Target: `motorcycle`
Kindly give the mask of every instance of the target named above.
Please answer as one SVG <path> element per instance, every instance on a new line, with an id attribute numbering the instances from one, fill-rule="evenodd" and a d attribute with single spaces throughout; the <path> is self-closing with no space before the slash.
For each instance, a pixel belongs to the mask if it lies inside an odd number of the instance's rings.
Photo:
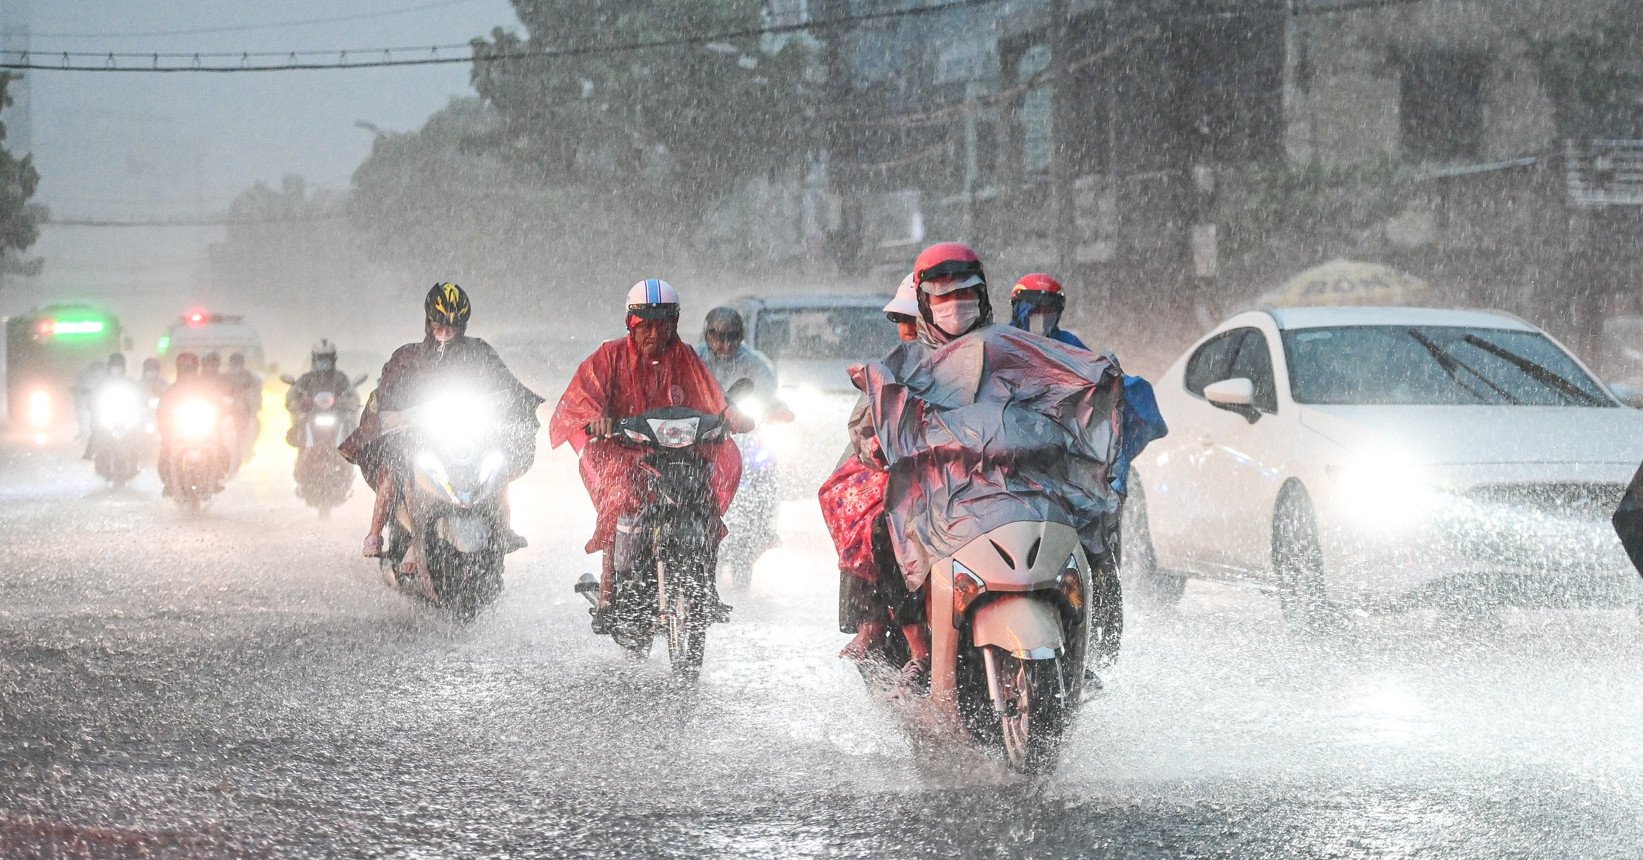
<path id="1" fill-rule="evenodd" d="M 931 646 L 929 699 L 955 718 L 976 742 L 998 749 L 1009 768 L 1024 773 L 1042 773 L 1054 768 L 1062 735 L 1084 696 L 1088 676 L 1084 668 L 1093 646 L 1104 648 L 1100 629 L 1092 626 L 1092 615 L 1108 619 L 1122 608 L 1090 606 L 1092 598 L 1101 596 L 1100 568 L 1091 566 L 1074 527 L 1054 522 L 1020 521 L 1001 526 L 977 537 L 932 567 L 925 596 Z M 891 627 L 870 651 L 879 665 L 900 665 L 909 654 L 900 632 Z M 875 677 L 864 667 L 863 675 L 871 685 Z"/>
<path id="2" fill-rule="evenodd" d="M 388 584 L 447 612 L 459 621 L 468 622 L 494 603 L 502 591 L 505 549 L 500 541 L 502 500 L 507 481 L 506 462 L 495 398 L 452 391 L 405 412 L 383 413 L 385 432 L 407 434 L 411 456 L 410 500 L 401 498 L 393 509 L 388 547 L 380 561 Z"/>
<path id="3" fill-rule="evenodd" d="M 338 447 L 353 431 L 359 408 L 357 396 L 352 389 L 343 392 L 317 391 L 309 400 L 310 409 L 295 416 L 290 438 L 298 450 L 294 472 L 298 495 L 310 506 L 316 508 L 321 519 L 327 519 L 331 509 L 340 505 L 350 496 L 356 470 L 338 453 Z M 290 386 L 297 382 L 291 375 L 281 375 L 281 380 Z M 368 378 L 362 374 L 350 383 L 356 388 Z"/>
<path id="4" fill-rule="evenodd" d="M 730 429 L 724 417 L 681 407 L 665 407 L 617 421 L 615 439 L 648 451 L 638 469 L 646 501 L 636 515 L 619 519 L 613 562 L 614 579 L 609 609 L 610 636 L 634 659 L 647 657 L 658 633 L 665 637 L 673 674 L 689 681 L 698 677 L 703 662 L 707 629 L 717 620 L 718 602 L 714 580 L 717 568 L 713 541 L 721 525 L 711 483 L 711 463 L 696 450 L 702 444 L 727 440 Z M 591 574 L 583 574 L 575 588 L 597 608 L 600 581 Z M 745 379 L 731 388 L 731 399 L 744 389 Z"/>
<path id="5" fill-rule="evenodd" d="M 172 497 L 188 512 L 197 512 L 217 493 L 222 490 L 229 473 L 229 450 L 227 440 L 233 439 L 232 422 L 222 400 L 194 394 L 174 405 L 172 418 L 173 436 L 168 441 Z"/>
<path id="6" fill-rule="evenodd" d="M 152 433 L 147 397 L 135 384 L 118 379 L 99 388 L 93 406 L 93 428 L 90 454 L 97 474 L 110 482 L 114 488 L 121 487 L 137 475 L 152 451 Z"/>
<path id="7" fill-rule="evenodd" d="M 726 516 L 726 524 L 729 530 L 719 550 L 720 564 L 728 573 L 733 589 L 742 590 L 749 588 L 754 565 L 763 553 L 781 542 L 775 530 L 775 519 L 779 502 L 780 480 L 772 448 L 758 431 L 737 438 L 742 458 L 742 475 L 736 496 Z"/>

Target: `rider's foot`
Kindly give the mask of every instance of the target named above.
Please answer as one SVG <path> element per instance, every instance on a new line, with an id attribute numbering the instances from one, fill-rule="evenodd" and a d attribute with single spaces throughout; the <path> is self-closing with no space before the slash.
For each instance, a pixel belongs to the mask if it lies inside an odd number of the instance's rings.
<path id="1" fill-rule="evenodd" d="M 374 534 L 367 537 L 364 541 L 362 551 L 364 557 L 371 558 L 381 557 L 383 546 L 383 537 L 378 534 Z"/>
<path id="2" fill-rule="evenodd" d="M 921 692 L 927 692 L 930 685 L 930 663 L 926 660 L 920 660 L 914 659 L 907 662 L 900 671 L 900 682 L 904 687 Z"/>
<path id="3" fill-rule="evenodd" d="M 511 553 L 528 546 L 528 541 L 510 527 L 505 526 L 500 531 L 498 536 L 505 553 Z"/>

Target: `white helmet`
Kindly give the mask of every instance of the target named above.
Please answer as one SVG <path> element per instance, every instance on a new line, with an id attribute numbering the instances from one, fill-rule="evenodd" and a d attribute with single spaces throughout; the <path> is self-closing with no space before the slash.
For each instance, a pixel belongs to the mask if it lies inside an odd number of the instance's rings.
<path id="1" fill-rule="evenodd" d="M 882 310 L 887 314 L 897 314 L 916 318 L 919 314 L 917 299 L 917 286 L 914 274 L 909 273 L 902 281 L 898 287 L 894 298 Z"/>
<path id="2" fill-rule="evenodd" d="M 661 279 L 650 278 L 636 283 L 627 293 L 627 311 L 631 315 L 646 319 L 678 318 L 680 309 L 680 296 L 672 285 Z"/>

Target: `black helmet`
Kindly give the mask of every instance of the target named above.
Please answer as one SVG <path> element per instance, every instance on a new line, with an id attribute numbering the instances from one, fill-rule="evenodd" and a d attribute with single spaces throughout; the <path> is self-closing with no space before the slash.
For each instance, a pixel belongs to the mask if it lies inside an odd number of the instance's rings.
<path id="1" fill-rule="evenodd" d="M 116 352 L 111 354 L 106 361 L 106 365 L 109 370 L 122 374 L 125 372 L 127 366 L 125 356 L 121 353 Z"/>
<path id="2" fill-rule="evenodd" d="M 425 315 L 431 322 L 459 329 L 464 329 L 471 313 L 470 301 L 465 291 L 456 284 L 447 282 L 434 285 L 425 298 Z"/>

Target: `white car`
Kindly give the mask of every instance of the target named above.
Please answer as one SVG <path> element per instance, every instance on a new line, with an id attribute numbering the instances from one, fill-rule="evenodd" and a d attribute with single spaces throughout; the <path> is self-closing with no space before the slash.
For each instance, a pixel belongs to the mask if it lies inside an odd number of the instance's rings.
<path id="1" fill-rule="evenodd" d="M 1187 577 L 1252 582 L 1275 590 L 1290 623 L 1313 630 L 1338 622 L 1345 606 L 1374 613 L 1430 605 L 1636 605 L 1643 588 L 1611 527 L 1610 517 L 1643 456 L 1643 411 L 1626 407 L 1571 354 L 1541 330 L 1517 317 L 1495 312 L 1366 307 L 1254 310 L 1230 318 L 1196 344 L 1155 384 L 1157 399 L 1172 432 L 1139 456 L 1125 515 L 1126 566 L 1132 595 L 1153 607 L 1178 601 Z"/>

